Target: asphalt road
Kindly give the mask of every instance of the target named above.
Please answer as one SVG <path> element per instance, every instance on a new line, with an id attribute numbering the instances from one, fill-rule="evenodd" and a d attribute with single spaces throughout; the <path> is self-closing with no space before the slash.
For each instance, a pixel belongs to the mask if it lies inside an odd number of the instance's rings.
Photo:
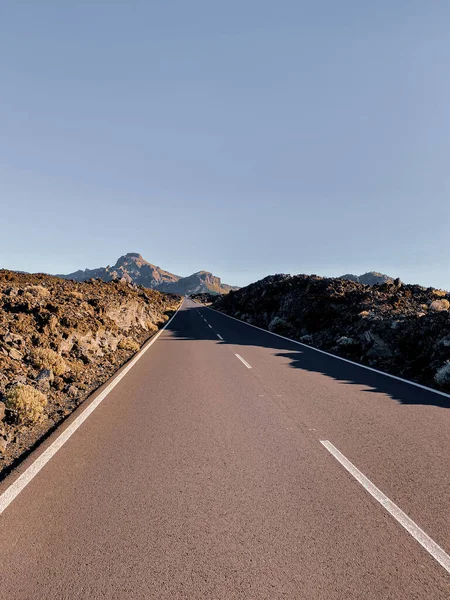
<path id="1" fill-rule="evenodd" d="M 365 489 L 320 442 L 327 439 L 446 552 L 450 552 L 450 410 L 443 397 L 329 357 L 251 327 L 188 300 L 161 336 L 0 516 L 0 598 L 41 600 L 91 598 L 226 599 L 450 599 L 450 576 L 446 569 Z M 23 472 L 59 433 L 25 462 Z M 8 477 L 0 487 L 2 494 L 21 472 Z"/>

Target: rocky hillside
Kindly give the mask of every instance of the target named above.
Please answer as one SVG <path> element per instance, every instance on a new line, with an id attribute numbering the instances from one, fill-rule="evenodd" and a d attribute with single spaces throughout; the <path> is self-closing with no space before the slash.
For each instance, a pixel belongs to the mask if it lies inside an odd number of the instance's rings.
<path id="1" fill-rule="evenodd" d="M 182 295 L 198 293 L 221 294 L 225 294 L 232 290 L 236 290 L 237 288 L 222 283 L 220 278 L 215 276 L 211 273 L 206 271 L 200 271 L 190 276 L 180 279 L 179 281 L 162 286 L 162 291 L 168 291 Z"/>
<path id="2" fill-rule="evenodd" d="M 67 275 L 56 275 L 62 278 L 81 282 L 94 278 L 99 278 L 105 282 L 121 280 L 164 292 L 186 295 L 194 293 L 204 293 L 222 294 L 236 288 L 222 283 L 220 278 L 206 271 L 200 271 L 187 277 L 182 277 L 168 272 L 148 262 L 138 253 L 128 253 L 118 259 L 115 265 L 103 268 L 80 270 Z"/>
<path id="3" fill-rule="evenodd" d="M 450 392 L 450 294 L 444 291 L 413 285 L 405 285 L 398 281 L 370 287 L 352 281 L 303 275 L 274 275 L 215 300 L 214 308 L 258 326 L 316 347 L 423 384 Z"/>
<path id="4" fill-rule="evenodd" d="M 164 294 L 122 281 L 103 282 L 98 280 L 79 283 L 45 275 L 29 275 L 0 270 L 0 472 L 10 465 L 28 448 L 66 416 L 134 354 L 140 347 L 175 311 L 182 299 L 178 296 Z"/>
<path id="5" fill-rule="evenodd" d="M 394 283 L 395 278 L 389 276 L 378 272 L 372 271 L 359 276 L 351 274 L 346 274 L 339 277 L 339 279 L 343 279 L 352 281 L 360 283 L 366 285 L 380 285 L 386 283 Z"/>

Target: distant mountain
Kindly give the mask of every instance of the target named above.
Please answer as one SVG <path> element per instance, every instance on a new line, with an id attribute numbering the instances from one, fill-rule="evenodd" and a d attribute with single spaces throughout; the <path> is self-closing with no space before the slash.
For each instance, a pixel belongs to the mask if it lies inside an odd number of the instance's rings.
<path id="1" fill-rule="evenodd" d="M 346 274 L 339 277 L 339 279 L 349 280 L 360 283 L 366 285 L 379 285 L 385 283 L 393 283 L 396 278 L 377 272 L 368 272 L 364 274 L 359 276 L 351 274 Z"/>
<path id="2" fill-rule="evenodd" d="M 58 277 L 82 282 L 94 278 L 99 278 L 104 281 L 121 280 L 164 292 L 186 295 L 194 293 L 204 293 L 223 294 L 237 288 L 222 283 L 220 278 L 207 271 L 200 271 L 187 277 L 178 276 L 148 262 L 138 253 L 128 253 L 118 259 L 115 265 L 102 268 L 81 270 L 65 275 L 61 273 Z"/>
<path id="3" fill-rule="evenodd" d="M 222 283 L 220 278 L 207 271 L 200 271 L 187 277 L 181 278 L 177 281 L 162 285 L 158 290 L 185 295 L 187 294 L 200 293 L 222 294 L 227 293 L 231 290 L 235 290 L 239 288 Z"/>

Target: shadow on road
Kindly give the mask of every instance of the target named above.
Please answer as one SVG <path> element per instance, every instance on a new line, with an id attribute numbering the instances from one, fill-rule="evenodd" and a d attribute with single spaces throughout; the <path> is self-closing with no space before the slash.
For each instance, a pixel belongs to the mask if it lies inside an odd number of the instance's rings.
<path id="1" fill-rule="evenodd" d="M 181 311 L 168 328 L 178 339 L 193 340 L 213 340 L 223 345 L 244 346 L 258 346 L 278 351 L 276 356 L 290 359 L 290 368 L 322 374 L 344 384 L 363 386 L 367 388 L 363 392 L 383 394 L 402 404 L 417 405 L 432 405 L 444 408 L 450 408 L 450 398 L 390 378 L 383 375 L 345 362 L 334 357 L 323 354 L 312 349 L 254 328 L 199 305 L 198 307 L 186 308 Z M 220 341 L 212 330 L 207 327 L 199 326 L 197 310 L 204 315 L 215 331 L 220 332 L 224 340 Z"/>

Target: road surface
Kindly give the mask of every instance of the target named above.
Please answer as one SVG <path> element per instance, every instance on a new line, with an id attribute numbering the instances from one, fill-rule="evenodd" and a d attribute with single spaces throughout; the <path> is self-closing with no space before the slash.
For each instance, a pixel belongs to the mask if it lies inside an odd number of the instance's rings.
<path id="1" fill-rule="evenodd" d="M 0 597 L 37 600 L 93 598 L 222 599 L 449 599 L 450 575 L 444 566 L 387 510 L 329 450 L 335 448 L 430 537 L 445 558 L 450 550 L 450 412 L 445 398 L 321 354 L 242 323 L 188 300 L 167 328 L 82 425 L 0 515 Z M 22 472 L 58 437 L 60 430 L 23 464 Z M 19 476 L 15 473 L 0 485 L 0 494 Z"/>

